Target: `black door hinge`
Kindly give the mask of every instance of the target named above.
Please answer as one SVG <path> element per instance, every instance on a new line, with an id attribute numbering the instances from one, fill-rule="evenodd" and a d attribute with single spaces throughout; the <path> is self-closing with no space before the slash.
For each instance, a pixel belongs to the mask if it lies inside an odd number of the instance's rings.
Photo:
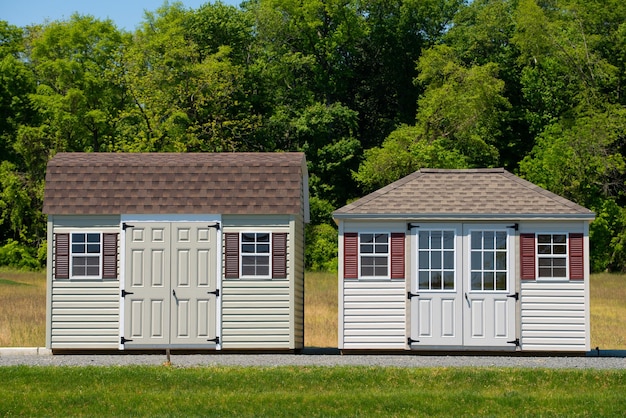
<path id="1" fill-rule="evenodd" d="M 131 225 L 130 225 L 124 222 L 122 225 L 123 232 L 124 230 L 125 232 L 127 228 L 132 228 L 135 226 Z"/>
<path id="2" fill-rule="evenodd" d="M 123 344 L 125 344 L 126 342 L 130 342 L 134 341 L 130 339 L 126 339 L 126 338 L 122 336 L 120 339 L 120 343 Z"/>
<path id="3" fill-rule="evenodd" d="M 519 294 L 517 291 L 516 293 L 508 295 L 506 296 L 509 298 L 514 298 L 517 302 L 519 299 Z"/>
<path id="4" fill-rule="evenodd" d="M 413 229 L 414 228 L 419 228 L 419 225 L 415 223 L 407 223 L 407 230 L 409 230 L 409 231 Z"/>
<path id="5" fill-rule="evenodd" d="M 216 291 L 210 291 L 206 293 L 209 294 L 213 294 L 217 297 L 221 296 L 220 295 L 220 293 L 219 289 L 214 290 Z"/>
<path id="6" fill-rule="evenodd" d="M 520 341 L 518 337 L 517 339 L 516 339 L 512 341 L 507 341 L 507 343 L 511 344 L 515 344 L 516 347 L 519 347 L 520 345 Z"/>
<path id="7" fill-rule="evenodd" d="M 421 296 L 419 294 L 415 294 L 410 292 L 407 292 L 407 297 L 410 301 L 413 297 L 417 297 Z"/>
<path id="8" fill-rule="evenodd" d="M 220 344 L 220 340 L 219 336 L 217 337 L 216 337 L 212 339 L 209 339 L 206 341 L 210 342 L 214 342 L 216 344 Z"/>
<path id="9" fill-rule="evenodd" d="M 506 227 L 506 228 L 510 228 L 515 230 L 516 231 L 520 230 L 519 229 L 519 224 L 517 223 L 514 224 Z"/>
<path id="10" fill-rule="evenodd" d="M 214 222 L 213 224 L 209 224 L 208 227 L 212 228 L 216 228 L 219 232 L 220 228 L 220 223 L 218 222 Z"/>
<path id="11" fill-rule="evenodd" d="M 419 340 L 415 340 L 409 337 L 408 336 L 407 343 L 409 346 L 413 344 L 413 343 L 417 343 L 421 342 Z"/>
<path id="12" fill-rule="evenodd" d="M 122 289 L 121 292 L 121 297 L 125 297 L 127 295 L 131 295 L 135 293 L 133 292 L 128 292 L 124 290 L 126 289 Z"/>

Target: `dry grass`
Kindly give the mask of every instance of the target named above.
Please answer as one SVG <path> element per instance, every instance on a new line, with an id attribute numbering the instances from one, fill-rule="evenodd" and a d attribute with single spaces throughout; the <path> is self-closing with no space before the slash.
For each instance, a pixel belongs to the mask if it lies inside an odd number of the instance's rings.
<path id="1" fill-rule="evenodd" d="M 45 299 L 46 289 L 44 273 L 21 272 L 0 269 L 0 346 L 43 346 L 45 342 Z M 626 349 L 626 275 L 604 274 L 594 274 L 591 278 L 591 346 L 603 349 Z M 305 347 L 337 347 L 337 273 L 315 273 L 307 272 L 305 282 Z"/>
<path id="2" fill-rule="evenodd" d="M 592 348 L 598 347 L 601 349 L 626 349 L 626 275 L 610 274 L 602 273 L 604 274 L 595 274 L 591 276 L 590 293 L 591 300 L 590 307 L 591 337 L 591 344 Z"/>
<path id="3" fill-rule="evenodd" d="M 11 270 L 0 269 L 0 346 L 18 347 L 25 346 L 45 346 L 46 291 L 46 282 L 45 273 L 37 272 L 23 272 Z"/>
<path id="4" fill-rule="evenodd" d="M 338 298 L 337 273 L 317 273 L 307 272 L 305 279 L 305 347 L 337 347 L 338 341 L 338 336 L 337 332 L 338 324 Z"/>

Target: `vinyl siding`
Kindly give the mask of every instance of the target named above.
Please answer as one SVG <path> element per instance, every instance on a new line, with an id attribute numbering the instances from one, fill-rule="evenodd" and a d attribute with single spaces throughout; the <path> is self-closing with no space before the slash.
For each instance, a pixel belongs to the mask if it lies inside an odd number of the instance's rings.
<path id="1" fill-rule="evenodd" d="M 342 337 L 343 349 L 406 349 L 406 292 L 404 280 L 392 281 L 356 281 L 348 280 L 343 282 L 343 333 Z"/>
<path id="2" fill-rule="evenodd" d="M 119 281 L 114 280 L 81 281 L 59 280 L 54 280 L 52 286 L 51 321 L 51 349 L 117 349 L 119 342 Z"/>
<path id="3" fill-rule="evenodd" d="M 585 301 L 585 282 L 531 282 L 521 281 L 521 349 L 527 351 L 588 351 L 589 347 L 586 328 L 588 311 Z"/>

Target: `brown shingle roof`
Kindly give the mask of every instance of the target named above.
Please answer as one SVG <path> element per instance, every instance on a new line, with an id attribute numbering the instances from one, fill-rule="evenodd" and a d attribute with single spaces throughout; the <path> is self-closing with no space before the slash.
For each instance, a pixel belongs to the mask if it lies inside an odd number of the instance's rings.
<path id="1" fill-rule="evenodd" d="M 308 189 L 305 157 L 303 153 L 59 153 L 48 162 L 43 211 L 48 214 L 64 215 L 133 214 L 303 214 L 306 210 L 303 206 Z"/>
<path id="2" fill-rule="evenodd" d="M 335 211 L 334 215 L 338 218 L 378 216 L 390 215 L 394 217 L 402 216 L 453 217 L 499 216 L 540 217 L 571 217 L 593 219 L 594 214 L 585 208 L 518 177 L 501 168 L 496 169 L 441 170 L 435 169 L 422 169 L 401 179 Z"/>

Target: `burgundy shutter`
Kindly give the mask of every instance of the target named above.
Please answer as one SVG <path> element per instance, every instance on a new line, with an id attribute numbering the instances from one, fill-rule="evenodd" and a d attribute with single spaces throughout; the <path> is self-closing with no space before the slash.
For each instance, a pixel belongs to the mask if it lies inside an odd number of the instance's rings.
<path id="1" fill-rule="evenodd" d="M 391 233 L 391 279 L 405 279 L 405 233 Z"/>
<path id="2" fill-rule="evenodd" d="M 239 233 L 225 233 L 225 278 L 239 278 Z"/>
<path id="3" fill-rule="evenodd" d="M 358 279 L 358 233 L 344 233 L 344 279 Z"/>
<path id="4" fill-rule="evenodd" d="M 105 279 L 113 279 L 117 278 L 118 250 L 118 233 L 103 233 L 103 247 L 102 270 L 102 277 Z"/>
<path id="5" fill-rule="evenodd" d="M 584 280 L 584 271 L 583 242 L 583 234 L 579 233 L 569 233 L 569 258 L 570 280 Z"/>
<path id="6" fill-rule="evenodd" d="M 287 278 L 287 233 L 272 233 L 272 278 Z"/>
<path id="7" fill-rule="evenodd" d="M 55 279 L 69 279 L 69 268 L 70 246 L 70 234 L 66 233 L 61 234 L 55 234 Z"/>
<path id="8" fill-rule="evenodd" d="M 520 247 L 521 269 L 521 280 L 535 280 L 535 235 L 531 233 L 526 233 L 524 234 L 520 234 Z"/>

